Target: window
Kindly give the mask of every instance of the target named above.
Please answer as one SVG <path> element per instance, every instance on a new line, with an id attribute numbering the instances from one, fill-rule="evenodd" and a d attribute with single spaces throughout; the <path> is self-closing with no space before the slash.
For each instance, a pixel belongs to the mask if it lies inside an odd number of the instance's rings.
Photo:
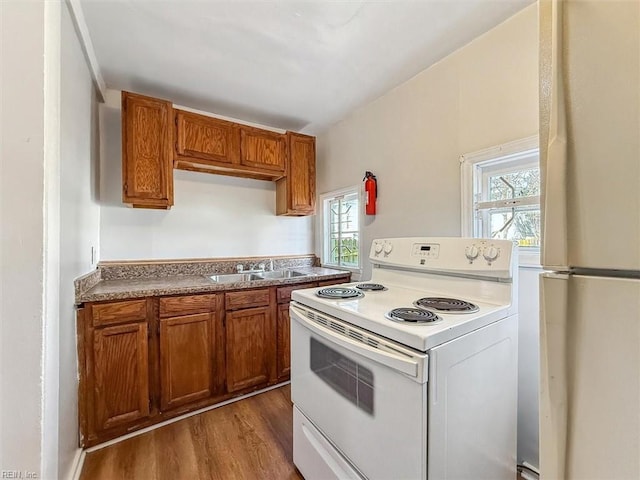
<path id="1" fill-rule="evenodd" d="M 463 191 L 463 234 L 469 236 L 512 240 L 518 243 L 521 255 L 527 264 L 527 253 L 538 257 L 541 237 L 540 184 L 539 154 L 537 136 L 461 156 Z M 537 259 L 530 258 L 535 264 Z"/>
<path id="2" fill-rule="evenodd" d="M 330 193 L 321 196 L 322 248 L 322 264 L 356 270 L 360 268 L 360 190 L 358 186 Z"/>

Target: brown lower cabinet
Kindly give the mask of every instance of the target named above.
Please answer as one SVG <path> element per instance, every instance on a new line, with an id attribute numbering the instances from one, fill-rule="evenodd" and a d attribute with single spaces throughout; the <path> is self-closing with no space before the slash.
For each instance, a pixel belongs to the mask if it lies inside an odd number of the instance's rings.
<path id="1" fill-rule="evenodd" d="M 161 319 L 160 323 L 160 408 L 165 410 L 211 397 L 218 389 L 215 383 L 216 370 L 222 366 L 216 365 L 214 352 L 215 346 L 216 328 L 220 328 L 214 313 L 204 313 Z"/>
<path id="2" fill-rule="evenodd" d="M 78 310 L 79 399 L 80 447 L 88 447 L 188 412 L 202 408 L 288 379 L 290 374 L 290 344 L 289 303 L 293 289 L 319 286 L 317 282 L 303 284 L 207 294 L 86 303 Z M 349 277 L 341 277 L 330 283 L 344 283 Z"/>
<path id="3" fill-rule="evenodd" d="M 147 323 L 133 323 L 96 329 L 93 335 L 93 396 L 95 404 L 94 427 L 97 432 L 148 417 L 150 412 L 147 338 Z"/>
<path id="4" fill-rule="evenodd" d="M 235 392 L 268 383 L 274 348 L 274 331 L 273 318 L 271 314 L 271 308 L 267 306 L 227 312 L 226 318 L 227 372 L 227 386 L 228 392 Z"/>

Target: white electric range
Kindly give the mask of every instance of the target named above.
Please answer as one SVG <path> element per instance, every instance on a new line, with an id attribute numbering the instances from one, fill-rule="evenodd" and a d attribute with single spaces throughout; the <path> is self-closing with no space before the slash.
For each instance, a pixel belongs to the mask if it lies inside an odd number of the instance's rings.
<path id="1" fill-rule="evenodd" d="M 291 379 L 294 408 L 294 462 L 306 479 L 463 479 L 512 480 L 516 474 L 517 330 L 516 252 L 511 241 L 458 238 L 394 238 L 373 241 L 370 254 L 373 271 L 371 281 L 293 291 L 291 307 Z"/>

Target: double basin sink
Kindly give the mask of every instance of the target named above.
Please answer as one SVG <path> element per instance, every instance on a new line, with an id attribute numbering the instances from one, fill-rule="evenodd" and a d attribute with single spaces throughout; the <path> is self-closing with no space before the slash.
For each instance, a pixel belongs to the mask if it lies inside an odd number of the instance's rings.
<path id="1" fill-rule="evenodd" d="M 228 283 L 243 282 L 276 279 L 285 279 L 301 277 L 308 277 L 316 275 L 311 273 L 306 273 L 290 270 L 279 270 L 275 271 L 264 271 L 245 273 L 212 275 L 208 278 L 217 283 Z"/>

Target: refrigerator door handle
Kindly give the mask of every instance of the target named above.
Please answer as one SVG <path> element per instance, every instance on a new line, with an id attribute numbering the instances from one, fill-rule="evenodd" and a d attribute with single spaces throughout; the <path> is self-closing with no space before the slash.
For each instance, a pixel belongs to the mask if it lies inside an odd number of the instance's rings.
<path id="1" fill-rule="evenodd" d="M 540 439 L 544 439 L 540 443 L 540 479 L 565 479 L 567 442 L 568 370 L 567 330 L 569 275 L 548 273 L 540 276 L 540 374 Z"/>
<path id="2" fill-rule="evenodd" d="M 541 264 L 551 270 L 568 271 L 567 222 L 567 143 L 565 97 L 563 78 L 562 21 L 563 0 L 543 0 L 539 3 L 540 33 L 540 160 L 542 183 L 542 228 L 543 240 L 541 248 Z"/>

